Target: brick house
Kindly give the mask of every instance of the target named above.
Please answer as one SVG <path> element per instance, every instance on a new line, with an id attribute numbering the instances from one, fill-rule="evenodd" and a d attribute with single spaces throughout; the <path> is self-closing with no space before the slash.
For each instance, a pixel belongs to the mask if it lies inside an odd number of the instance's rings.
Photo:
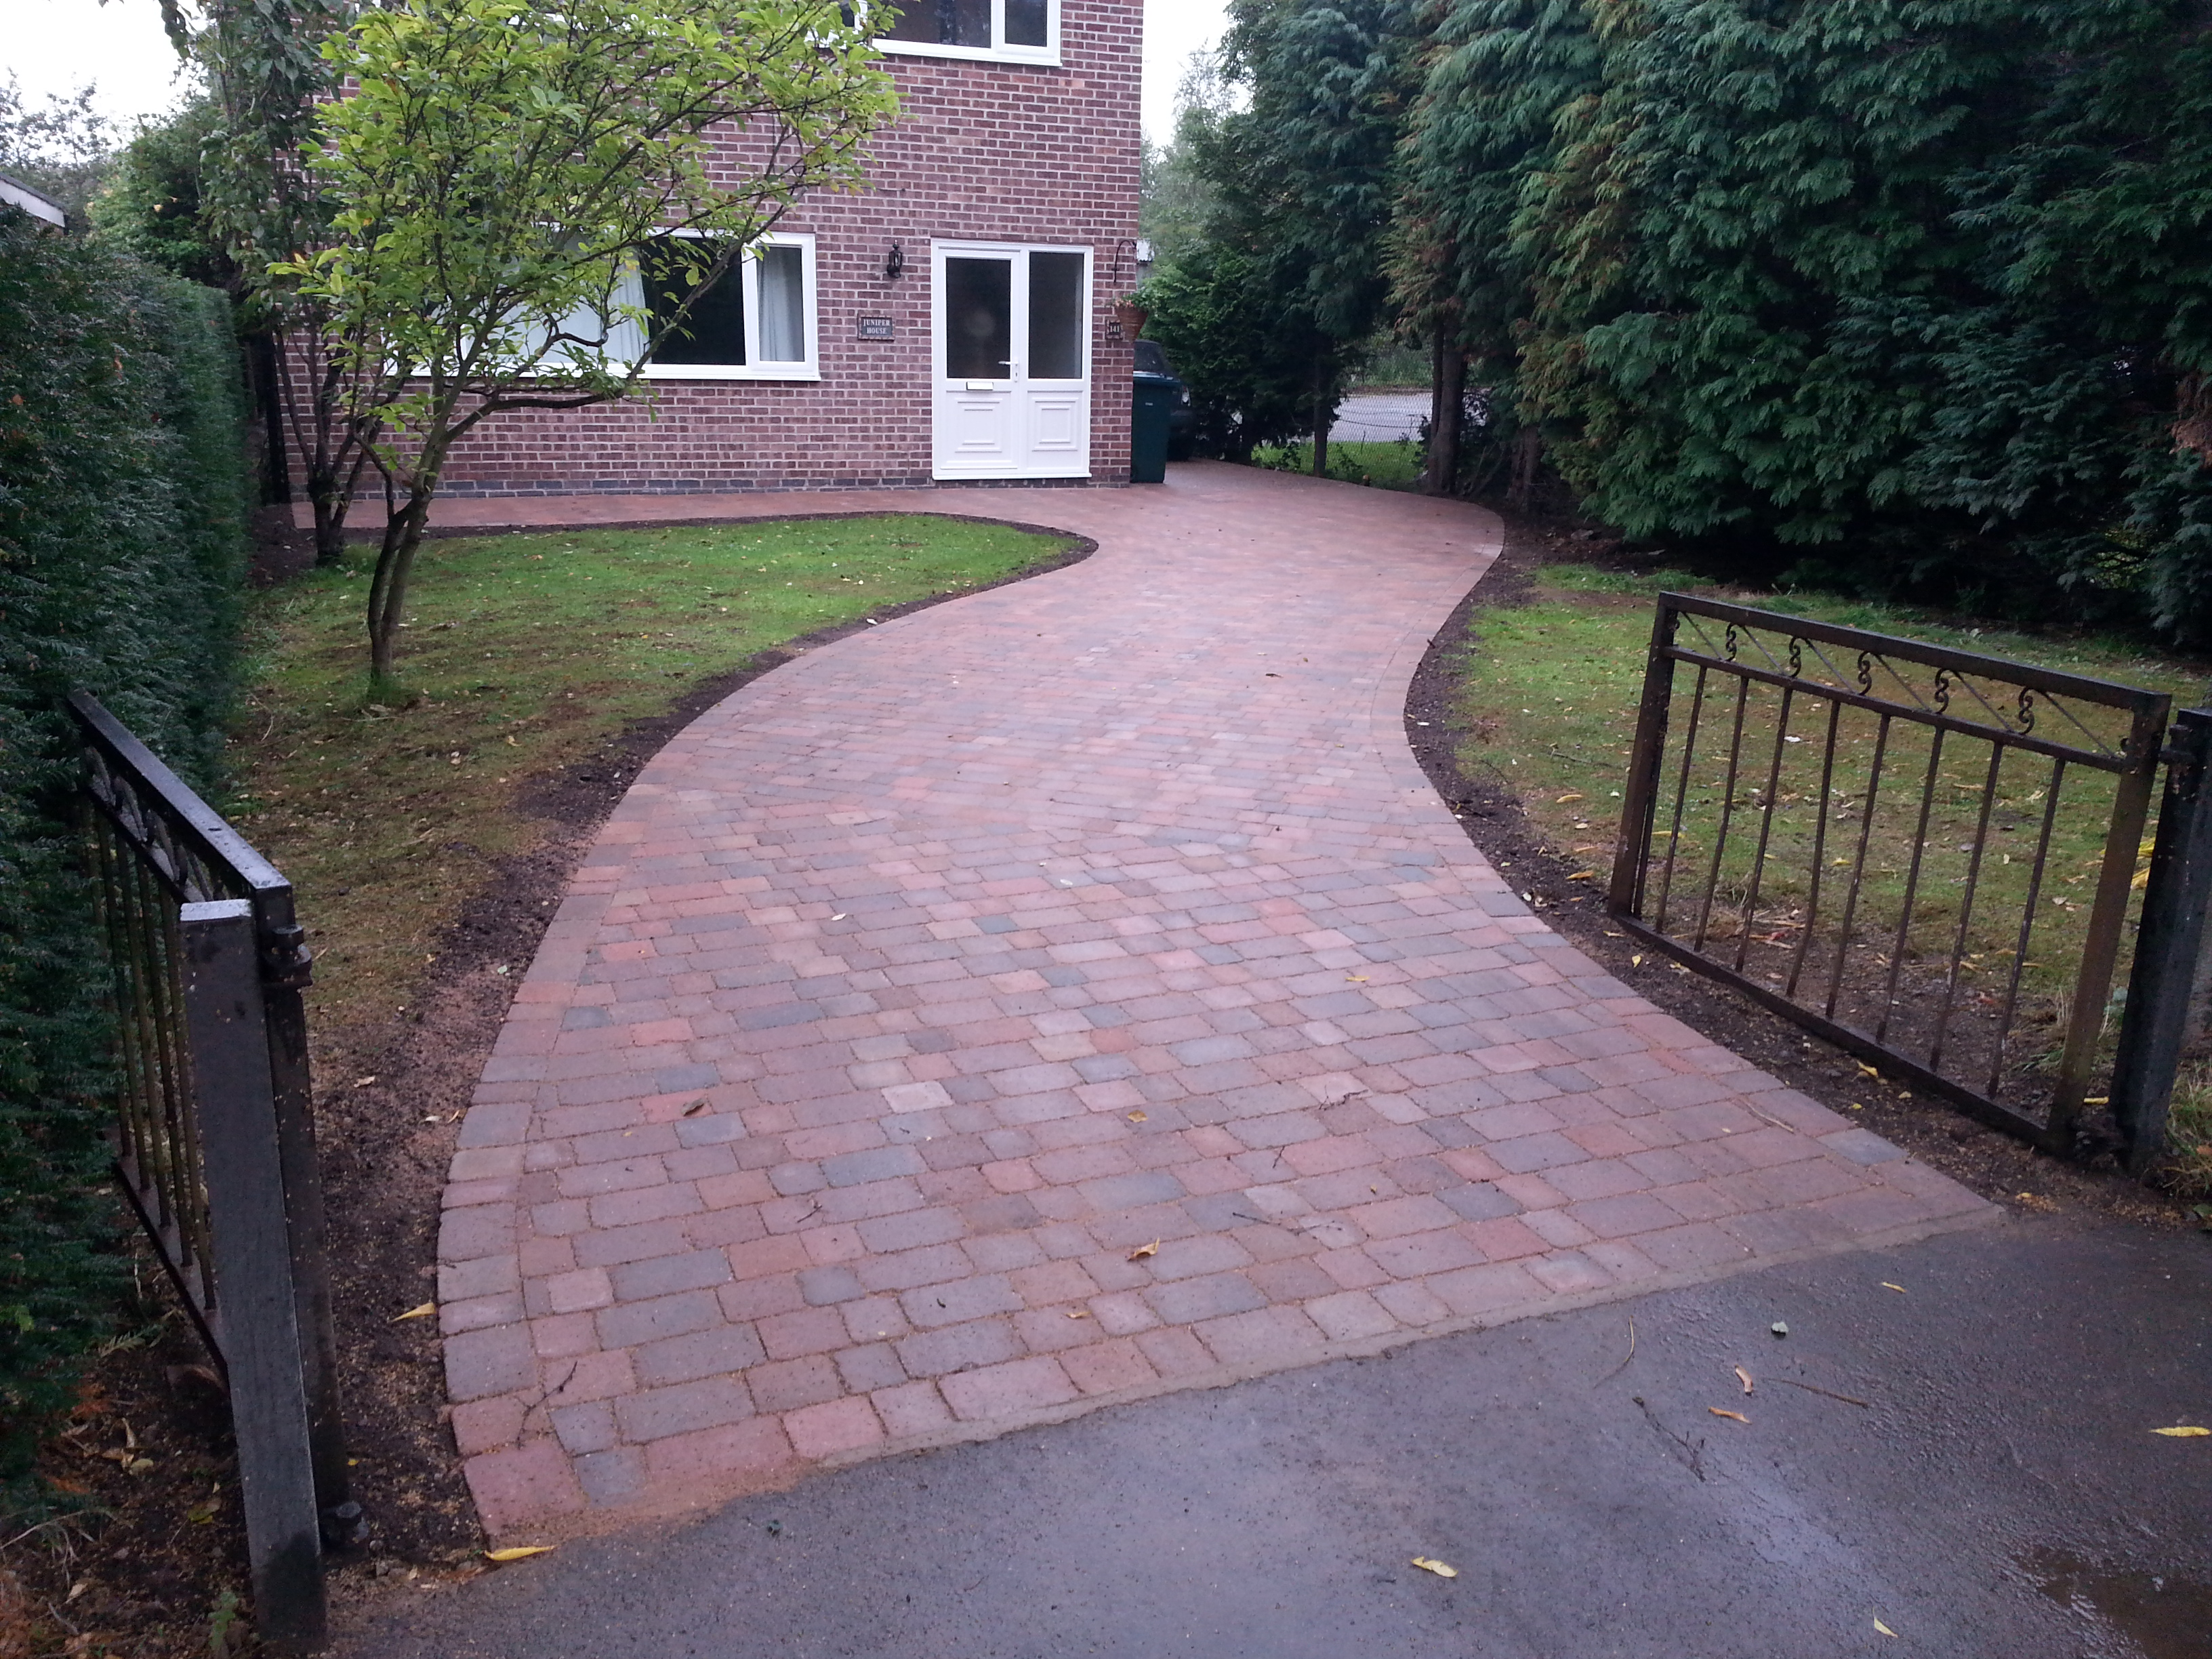
<path id="1" fill-rule="evenodd" d="M 882 51 L 901 92 L 902 118 L 874 140 L 864 192 L 809 197 L 694 311 L 690 338 L 660 352 L 649 369 L 657 400 L 571 411 L 512 412 L 486 423 L 454 452 L 443 486 L 451 494 L 672 493 L 998 483 L 1124 483 L 1128 480 L 1132 351 L 1112 308 L 1136 283 L 1142 0 L 910 0 Z"/>

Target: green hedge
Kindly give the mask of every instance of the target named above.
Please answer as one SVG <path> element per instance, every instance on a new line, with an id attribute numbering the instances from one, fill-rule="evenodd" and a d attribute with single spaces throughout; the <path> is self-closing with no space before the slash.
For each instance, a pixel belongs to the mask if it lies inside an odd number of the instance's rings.
<path id="1" fill-rule="evenodd" d="M 70 817 L 76 763 L 59 702 L 70 688 L 88 688 L 191 781 L 211 784 L 237 665 L 249 498 L 237 354 L 225 297 L 0 207 L 0 1484 L 21 1476 L 41 1420 L 70 1396 L 78 1358 L 112 1330 L 124 1273 L 101 1130 L 109 1049 L 100 959 Z"/>

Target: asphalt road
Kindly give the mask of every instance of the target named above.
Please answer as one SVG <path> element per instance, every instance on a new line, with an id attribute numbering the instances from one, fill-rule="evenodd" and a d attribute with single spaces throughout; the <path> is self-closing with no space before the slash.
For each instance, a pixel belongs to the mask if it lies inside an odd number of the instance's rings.
<path id="1" fill-rule="evenodd" d="M 1796 1656 L 2212 1656 L 2212 1438 L 2161 1438 L 2154 1428 L 2212 1422 L 2212 1238 L 2047 1220 L 2011 1223 L 1885 1253 L 1843 1256 L 1437 1341 L 1203 1394 L 1178 1395 L 981 1445 L 862 1465 L 684 1524 L 572 1546 L 445 1592 L 398 1591 L 341 1651 L 355 1659 L 1796 1659 Z M 1409 1565 L 1419 1555 L 1455 1566 L 1449 1580 Z"/>

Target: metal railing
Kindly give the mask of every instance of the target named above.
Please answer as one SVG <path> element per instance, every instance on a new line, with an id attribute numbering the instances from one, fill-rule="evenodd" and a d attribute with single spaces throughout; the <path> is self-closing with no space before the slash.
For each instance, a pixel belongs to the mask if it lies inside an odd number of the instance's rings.
<path id="1" fill-rule="evenodd" d="M 82 745 L 85 840 L 112 976 L 119 1080 L 114 1138 L 117 1173 L 145 1231 L 224 1376 L 232 1400 L 259 1628 L 274 1645 L 304 1651 L 321 1644 L 325 1613 L 320 1552 L 326 1534 L 349 1531 L 359 1511 L 351 1505 L 339 1401 L 302 997 L 312 966 L 288 881 L 90 696 L 70 699 Z"/>
<path id="2" fill-rule="evenodd" d="M 1946 648 L 1670 592 L 1659 598 L 1608 903 L 1610 911 L 1635 938 L 1988 1121 L 2056 1151 L 2070 1147 L 2094 1079 L 2107 1062 L 2103 1037 L 2171 701 L 2163 695 Z"/>

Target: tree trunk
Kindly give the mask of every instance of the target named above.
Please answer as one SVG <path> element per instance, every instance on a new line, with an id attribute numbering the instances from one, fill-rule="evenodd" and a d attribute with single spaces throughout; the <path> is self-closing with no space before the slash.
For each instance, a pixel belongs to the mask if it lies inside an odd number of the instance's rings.
<path id="1" fill-rule="evenodd" d="M 1448 346 L 1440 332 L 1436 354 L 1430 443 L 1424 484 L 1425 493 L 1439 496 L 1453 494 L 1457 483 L 1462 432 L 1467 359 L 1464 351 Z"/>
<path id="2" fill-rule="evenodd" d="M 356 446 L 350 465 L 341 478 L 335 467 L 319 466 L 310 471 L 309 488 L 314 512 L 315 564 L 319 567 L 331 567 L 343 562 L 345 550 L 344 530 L 349 507 L 368 458 L 366 447 Z"/>
<path id="3" fill-rule="evenodd" d="M 1327 477 L 1330 421 L 1334 411 L 1331 400 L 1328 394 L 1328 377 L 1324 369 L 1317 365 L 1314 403 L 1314 442 L 1312 475 L 1317 478 Z"/>
<path id="4" fill-rule="evenodd" d="M 1518 434 L 1515 442 L 1512 472 L 1507 496 L 1508 504 L 1516 511 L 1527 511 L 1531 502 L 1541 455 L 1540 433 L 1533 427 L 1526 427 Z"/>
<path id="5" fill-rule="evenodd" d="M 314 509 L 316 565 L 326 567 L 342 562 L 344 552 L 343 530 L 348 513 L 368 453 L 364 432 L 354 424 L 344 406 L 345 380 L 340 367 L 328 360 L 326 345 L 314 337 L 312 321 L 276 339 L 272 362 L 292 440 L 301 460 L 305 489 Z M 296 364 L 293 349 L 295 339 L 307 361 Z"/>
<path id="6" fill-rule="evenodd" d="M 286 427 L 276 358 L 282 343 L 272 331 L 261 328 L 244 337 L 248 379 L 262 458 L 261 499 L 264 505 L 288 505 L 292 499 L 285 434 Z"/>
<path id="7" fill-rule="evenodd" d="M 404 503 L 388 515 L 370 592 L 367 617 L 371 653 L 370 675 L 373 688 L 384 688 L 392 681 L 397 629 L 403 620 L 411 568 L 421 544 L 436 481 L 434 475 L 416 477 Z"/>

